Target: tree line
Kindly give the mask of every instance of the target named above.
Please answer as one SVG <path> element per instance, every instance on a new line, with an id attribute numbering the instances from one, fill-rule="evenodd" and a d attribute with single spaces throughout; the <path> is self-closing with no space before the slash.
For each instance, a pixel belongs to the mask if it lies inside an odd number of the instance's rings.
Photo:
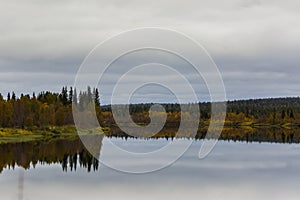
<path id="1" fill-rule="evenodd" d="M 252 124 L 261 124 L 278 125 L 289 124 L 300 125 L 300 97 L 294 97 L 292 98 L 276 98 L 260 99 L 238 100 L 226 102 L 227 106 L 226 118 L 225 125 Z M 148 112 L 153 103 L 147 103 L 144 104 L 117 105 L 120 107 L 126 107 L 129 111 L 134 121 L 138 123 L 146 122 L 150 123 Z M 168 115 L 167 122 L 180 122 L 181 108 L 182 105 L 174 103 L 170 103 L 168 104 L 162 104 Z M 211 115 L 211 102 L 203 102 L 202 103 L 193 103 L 183 105 L 185 106 L 193 108 L 197 104 L 198 104 L 200 112 L 200 122 L 209 122 Z M 103 122 L 110 124 L 114 123 L 111 111 L 111 106 L 109 105 L 101 106 Z M 188 113 L 192 118 L 192 113 Z"/>
<path id="2" fill-rule="evenodd" d="M 75 88 L 64 86 L 60 93 L 50 92 L 51 91 L 41 92 L 37 95 L 34 92 L 31 96 L 28 94 L 22 94 L 18 98 L 14 92 L 8 93 L 6 99 L 0 93 L 0 127 L 26 128 L 35 127 L 44 128 L 42 127 L 57 126 L 72 125 L 74 124 L 72 112 L 72 105 L 79 109 L 83 109 L 87 104 L 92 104 L 99 108 L 100 108 L 100 99 L 99 90 L 96 88 L 87 87 L 87 91 L 80 91 L 78 95 Z M 101 109 L 97 109 L 99 113 Z"/>
<path id="3" fill-rule="evenodd" d="M 96 113 L 101 125 L 109 127 L 115 124 L 110 105 L 100 105 L 100 95 L 98 89 L 89 87 L 84 91 L 77 92 L 76 88 L 69 87 L 63 86 L 60 93 L 45 91 L 38 94 L 26 95 L 22 94 L 18 98 L 14 92 L 7 94 L 6 99 L 0 93 L 0 127 L 25 128 L 29 128 L 36 127 L 40 128 L 56 126 L 74 125 L 72 110 L 72 105 L 80 111 L 91 105 L 95 106 Z M 241 124 L 247 125 L 252 124 L 262 124 L 277 125 L 292 124 L 294 127 L 300 125 L 300 97 L 292 98 L 280 98 L 258 99 L 227 101 L 226 125 L 234 126 Z M 206 102 L 200 103 L 192 103 L 183 105 L 172 103 L 162 104 L 167 113 L 167 122 L 173 126 L 178 126 L 180 122 L 182 113 L 193 120 L 195 113 L 191 112 L 181 113 L 181 106 L 191 107 L 195 106 L 195 104 L 199 106 L 200 114 L 199 124 L 203 123 L 208 124 L 211 117 L 211 103 Z M 132 118 L 134 122 L 144 124 L 150 123 L 149 110 L 153 103 L 140 103 L 142 104 L 116 105 L 116 107 L 124 107 L 129 110 Z"/>

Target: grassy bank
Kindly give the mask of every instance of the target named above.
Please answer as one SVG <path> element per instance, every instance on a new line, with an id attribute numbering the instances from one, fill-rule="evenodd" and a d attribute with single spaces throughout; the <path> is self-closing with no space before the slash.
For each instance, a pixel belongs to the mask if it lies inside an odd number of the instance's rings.
<path id="1" fill-rule="evenodd" d="M 19 142 L 23 142 L 37 140 L 49 140 L 63 138 L 68 138 L 73 139 L 78 137 L 78 133 L 75 126 L 51 126 L 53 127 L 36 128 L 38 127 L 24 129 L 12 128 L 0 128 L 0 143 Z M 223 139 L 232 138 L 233 136 L 244 137 L 243 134 L 239 136 L 239 132 L 244 133 L 251 134 L 255 132 L 259 132 L 260 137 L 264 137 L 268 138 L 274 135 L 274 129 L 281 132 L 277 134 L 294 135 L 300 135 L 300 129 L 298 124 L 294 124 L 288 123 L 284 124 L 252 123 L 230 123 L 226 122 L 224 127 L 222 133 L 224 137 Z M 93 129 L 89 130 L 81 130 L 80 134 L 86 135 L 91 134 L 99 134 L 101 128 L 105 135 L 109 136 L 122 137 L 127 135 L 120 130 L 116 124 L 111 124 L 110 127 L 106 127 Z M 178 129 L 178 124 L 171 123 L 166 125 L 161 131 L 153 137 L 174 137 Z M 200 123 L 198 131 L 198 138 L 204 137 L 206 132 L 208 128 L 209 123 Z M 191 137 L 189 132 L 191 131 L 187 130 L 182 137 Z"/>
<path id="2" fill-rule="evenodd" d="M 55 138 L 67 138 L 65 137 L 72 138 L 77 137 L 77 135 L 76 128 L 72 126 L 64 126 L 62 127 L 57 127 L 37 128 L 24 129 L 12 128 L 0 128 L 0 143 L 17 142 L 23 142 L 37 140 L 49 140 Z"/>
<path id="3" fill-rule="evenodd" d="M 0 128 L 0 144 L 2 143 L 17 142 L 22 142 L 38 140 L 47 140 L 67 138 L 74 139 L 74 138 L 78 138 L 78 134 L 77 130 L 75 126 L 59 126 L 61 127 L 56 126 L 55 128 L 54 126 L 52 127 L 36 128 L 38 127 L 22 129 L 18 128 Z M 105 127 L 107 128 L 100 128 L 99 126 L 99 128 L 87 130 L 81 130 L 80 133 L 82 135 L 94 134 L 98 134 L 100 129 L 105 133 L 109 132 L 111 128 Z"/>

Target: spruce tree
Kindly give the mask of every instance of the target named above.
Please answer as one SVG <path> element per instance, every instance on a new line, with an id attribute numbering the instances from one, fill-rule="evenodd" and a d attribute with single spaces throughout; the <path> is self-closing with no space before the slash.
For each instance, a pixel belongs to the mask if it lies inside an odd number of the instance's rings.
<path id="1" fill-rule="evenodd" d="M 16 96 L 14 92 L 12 92 L 12 100 L 16 101 L 14 100 L 16 100 Z"/>
<path id="2" fill-rule="evenodd" d="M 96 106 L 100 106 L 100 97 L 98 89 L 96 87 L 94 96 L 95 100 L 95 104 Z"/>
<path id="3" fill-rule="evenodd" d="M 10 101 L 11 97 L 9 92 L 8 91 L 7 97 L 7 101 Z"/>
<path id="4" fill-rule="evenodd" d="M 68 103 L 71 104 L 73 100 L 73 89 L 74 88 L 70 87 L 68 101 Z"/>

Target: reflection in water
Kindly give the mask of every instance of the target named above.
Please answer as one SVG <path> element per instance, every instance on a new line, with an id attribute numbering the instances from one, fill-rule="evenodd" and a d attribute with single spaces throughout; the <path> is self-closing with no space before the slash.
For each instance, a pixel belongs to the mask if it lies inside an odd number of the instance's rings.
<path id="1" fill-rule="evenodd" d="M 88 172 L 98 170 L 99 164 L 98 157 L 99 159 L 100 154 L 95 154 L 97 158 L 94 157 L 87 151 L 79 138 L 75 139 L 58 139 L 47 141 L 43 140 L 39 141 L 0 144 L 0 173 L 6 168 L 13 169 L 17 166 L 21 166 L 25 169 L 29 169 L 32 165 L 34 167 L 38 164 L 53 164 L 57 163 L 61 164 L 63 171 L 75 171 L 78 167 L 86 168 Z M 300 129 L 260 128 L 259 129 L 248 127 L 246 128 L 224 128 L 219 140 L 255 142 L 284 143 L 300 143 Z M 93 142 L 94 152 L 100 152 L 102 145 L 103 135 L 95 135 L 91 136 L 85 136 L 80 138 L 86 142 Z M 176 130 L 164 129 L 162 134 L 166 136 L 165 138 L 173 138 L 173 134 L 176 133 Z M 205 130 L 200 130 L 196 136 L 196 140 L 203 139 L 205 136 Z M 125 139 L 129 138 L 126 134 L 112 130 L 113 135 L 119 136 Z M 145 143 L 143 148 L 146 148 L 147 143 Z M 123 142 L 126 147 L 126 141 L 123 141 Z"/>
<path id="2" fill-rule="evenodd" d="M 242 127 L 224 127 L 221 134 L 219 138 L 221 140 L 236 141 L 257 142 L 280 143 L 300 143 L 300 128 L 296 128 L 292 129 L 276 127 L 272 128 L 268 127 L 255 127 L 246 126 Z M 166 138 L 166 139 L 178 137 L 181 138 L 195 138 L 190 135 L 190 130 L 186 129 L 182 136 L 175 135 L 178 129 L 174 128 L 164 128 L 152 138 Z M 112 127 L 109 133 L 106 133 L 107 136 L 112 137 L 116 136 L 126 138 L 130 137 L 126 133 L 122 132 L 118 127 Z M 207 139 L 212 138 L 217 138 L 213 134 L 209 136 L 206 136 L 207 131 L 207 127 L 199 129 L 197 134 L 195 137 L 196 140 L 207 138 Z"/>
<path id="3" fill-rule="evenodd" d="M 38 164 L 51 164 L 60 163 L 64 171 L 71 170 L 76 170 L 79 163 L 79 167 L 87 168 L 88 173 L 92 170 L 97 171 L 99 166 L 99 161 L 95 158 L 87 151 L 79 138 L 75 139 L 61 139 L 46 141 L 35 141 L 14 143 L 0 144 L 0 174 L 4 168 L 10 168 L 14 169 L 16 165 L 28 170 L 32 166 L 34 167 Z M 93 136 L 84 136 L 86 137 L 90 137 L 99 144 L 96 149 L 101 150 L 103 135 L 95 135 Z"/>
<path id="4" fill-rule="evenodd" d="M 138 200 L 143 199 L 147 200 L 186 199 L 231 200 L 264 200 L 268 199 L 277 200 L 287 199 L 292 200 L 298 200 L 300 195 L 299 187 L 300 183 L 300 144 L 267 144 L 219 141 L 209 156 L 199 161 L 197 156 L 203 141 L 199 140 L 194 142 L 186 153 L 170 167 L 151 173 L 136 175 L 121 173 L 101 165 L 101 173 L 87 173 L 87 169 L 78 167 L 76 173 L 66 173 L 61 170 L 61 164 L 46 165 L 42 166 L 38 163 L 35 169 L 31 169 L 26 171 L 18 168 L 14 171 L 5 169 L 0 176 L 0 199 L 17 200 L 19 194 L 25 200 L 62 200 L 66 199 L 79 200 L 109 199 Z M 112 142 L 117 145 L 122 144 L 129 146 L 137 152 L 145 151 L 145 148 L 157 149 L 167 142 L 163 139 L 151 140 L 135 139 L 131 138 L 126 141 L 120 138 L 103 138 L 103 147 L 101 153 L 102 157 L 106 156 L 105 151 L 112 152 L 107 143 Z M 146 167 L 153 162 L 160 162 L 177 153 L 175 151 L 166 156 L 159 156 L 152 162 L 141 162 L 137 160 L 133 163 Z M 128 156 L 112 155 L 111 159 L 117 160 L 123 167 L 133 162 Z M 24 186 L 17 192 L 19 183 L 18 174 L 19 170 L 25 171 Z"/>
<path id="5" fill-rule="evenodd" d="M 299 128 L 295 129 L 279 128 L 262 128 L 264 127 L 257 128 L 246 127 L 242 128 L 224 128 L 221 135 L 220 139 L 223 140 L 241 141 L 252 142 L 259 142 L 278 143 L 299 143 L 300 141 L 300 130 Z"/>

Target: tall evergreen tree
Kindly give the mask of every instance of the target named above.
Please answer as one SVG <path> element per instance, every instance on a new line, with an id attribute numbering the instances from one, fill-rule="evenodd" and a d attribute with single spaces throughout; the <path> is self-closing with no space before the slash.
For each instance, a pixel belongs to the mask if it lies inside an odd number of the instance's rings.
<path id="1" fill-rule="evenodd" d="M 73 100 L 73 89 L 74 88 L 70 87 L 68 101 L 68 103 L 71 104 Z"/>
<path id="2" fill-rule="evenodd" d="M 95 100 L 95 104 L 96 106 L 100 106 L 100 97 L 99 92 L 97 87 L 95 90 L 94 96 Z"/>
<path id="3" fill-rule="evenodd" d="M 7 97 L 7 101 L 10 101 L 11 97 L 9 92 L 8 91 Z"/>
<path id="4" fill-rule="evenodd" d="M 68 94 L 67 87 L 63 87 L 60 95 L 60 99 L 63 104 L 63 105 L 67 105 L 68 103 Z"/>
<path id="5" fill-rule="evenodd" d="M 14 92 L 12 92 L 12 98 L 11 96 L 12 100 L 16 101 L 14 100 L 16 100 L 16 96 Z"/>

